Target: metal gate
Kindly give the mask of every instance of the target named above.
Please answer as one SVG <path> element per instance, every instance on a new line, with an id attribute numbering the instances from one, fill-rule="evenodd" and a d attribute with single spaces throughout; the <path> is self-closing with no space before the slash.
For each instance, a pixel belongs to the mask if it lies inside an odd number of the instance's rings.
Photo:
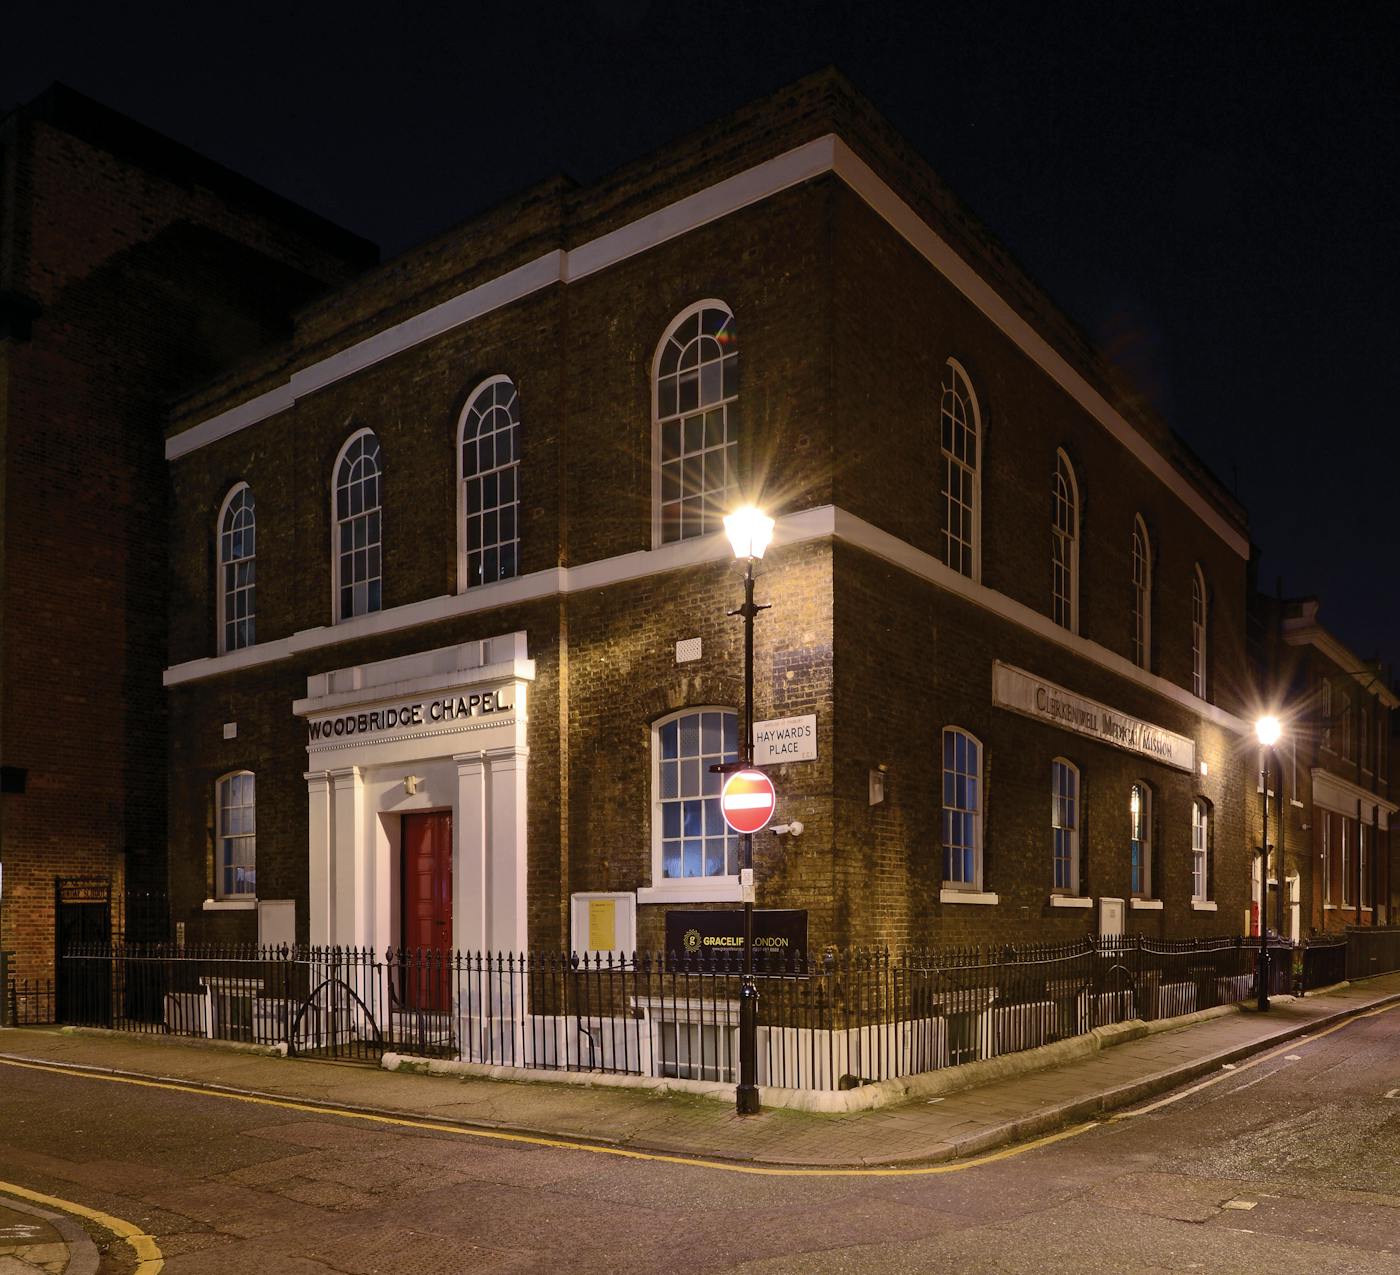
<path id="1" fill-rule="evenodd" d="M 106 961 L 106 978 L 94 977 L 92 971 L 82 975 L 63 959 L 65 953 L 77 944 L 107 944 L 112 938 L 112 886 L 110 877 L 56 877 L 55 884 L 56 1019 L 62 1023 L 71 1017 L 91 1023 L 110 1022 L 112 989 L 111 963 Z"/>

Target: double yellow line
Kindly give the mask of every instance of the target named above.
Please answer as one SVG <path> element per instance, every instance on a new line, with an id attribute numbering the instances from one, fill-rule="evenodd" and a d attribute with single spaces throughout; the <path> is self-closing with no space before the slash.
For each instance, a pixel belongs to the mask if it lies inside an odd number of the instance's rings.
<path id="1" fill-rule="evenodd" d="M 69 1214 L 89 1219 L 120 1238 L 130 1246 L 136 1257 L 135 1275 L 155 1275 L 163 1269 L 163 1256 L 153 1237 L 121 1218 L 71 1201 L 33 1191 L 13 1183 L 0 1181 L 0 1196 L 6 1195 L 38 1204 Z"/>
<path id="2" fill-rule="evenodd" d="M 1089 1120 L 1027 1142 L 954 1162 L 912 1167 L 812 1167 L 759 1165 L 628 1149 L 583 1141 L 473 1127 L 331 1105 L 307 1103 L 263 1094 L 102 1072 L 78 1067 L 0 1056 L 0 1065 L 267 1107 L 311 1115 L 330 1116 L 371 1124 L 511 1144 L 580 1152 L 629 1160 L 765 1177 L 918 1177 L 955 1173 L 1016 1157 L 1076 1136 L 1107 1123 L 1136 1118 L 1176 1102 L 1340 1030 L 1358 1021 L 1400 1008 L 1399 1002 L 1355 1013 L 1339 1023 L 1301 1037 L 1191 1087 L 1147 1105 L 1100 1120 Z M 0 1184 L 0 1191 L 8 1190 L 89 1216 L 131 1242 L 143 1262 L 154 1261 L 158 1265 L 138 1267 L 138 1275 L 153 1275 L 159 1268 L 160 1256 L 151 1238 L 115 1218 Z M 137 1245 L 150 1244 L 149 1252 Z"/>

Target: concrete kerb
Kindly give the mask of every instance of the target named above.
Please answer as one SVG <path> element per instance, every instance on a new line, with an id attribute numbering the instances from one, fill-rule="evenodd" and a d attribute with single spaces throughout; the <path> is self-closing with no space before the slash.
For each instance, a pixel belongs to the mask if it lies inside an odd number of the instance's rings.
<path id="1" fill-rule="evenodd" d="M 1095 1029 L 1091 1032 L 1028 1050 L 943 1069 L 879 1081 L 844 1091 L 821 1091 L 762 1086 L 762 1106 L 818 1114 L 850 1114 L 945 1095 L 1075 1062 L 1109 1047 L 1239 1011 L 1233 1004 L 1152 1022 L 1136 1020 Z M 687 1094 L 730 1104 L 735 1100 L 733 1083 L 599 1073 L 522 1068 L 386 1053 L 381 1060 L 385 1070 L 517 1082 L 632 1089 L 662 1094 Z"/>
<path id="2" fill-rule="evenodd" d="M 90 1036 L 127 1042 L 147 1036 L 163 1045 L 173 1045 L 189 1048 L 241 1053 L 265 1057 L 288 1057 L 288 1048 L 285 1043 L 265 1044 L 200 1037 L 190 1037 L 157 1033 L 136 1033 L 113 1029 L 71 1025 L 65 1025 L 59 1028 L 59 1034 Z"/>
<path id="3" fill-rule="evenodd" d="M 933 1163 L 965 1157 L 1044 1134 L 1064 1125 L 1088 1119 L 1141 1102 L 1216 1071 L 1224 1066 L 1342 1022 L 1359 1014 L 1400 1002 L 1400 992 L 1271 1034 L 1266 1038 L 1248 1042 L 1141 1078 L 1114 1088 L 1069 1101 L 989 1128 L 946 1146 L 937 1153 L 898 1158 L 867 1158 L 866 1164 Z M 1220 1007 L 1240 1012 L 1240 1006 Z"/>

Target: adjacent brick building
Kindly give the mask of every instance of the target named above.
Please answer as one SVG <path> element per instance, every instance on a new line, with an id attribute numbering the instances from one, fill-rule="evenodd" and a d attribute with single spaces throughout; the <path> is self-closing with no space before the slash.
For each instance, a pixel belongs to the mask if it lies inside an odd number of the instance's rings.
<path id="1" fill-rule="evenodd" d="M 1293 939 L 1360 926 L 1385 925 L 1391 920 L 1395 879 L 1390 823 L 1398 808 L 1391 787 L 1393 712 L 1400 704 L 1377 663 L 1361 659 L 1320 623 L 1318 599 L 1273 599 L 1257 593 L 1250 598 L 1251 657 L 1262 703 L 1280 719 L 1281 734 L 1268 762 L 1269 823 L 1268 928 Z M 1258 849 L 1264 816 L 1262 751 L 1256 743 L 1251 752 L 1254 780 L 1247 806 L 1250 845 L 1255 848 L 1252 891 L 1256 909 L 1259 889 Z M 1284 892 L 1280 914 L 1279 885 L 1280 840 L 1282 844 Z"/>
<path id="2" fill-rule="evenodd" d="M 590 187 L 551 181 L 300 310 L 290 339 L 180 402 L 170 423 L 169 848 L 172 907 L 187 936 L 520 949 L 656 946 L 668 910 L 738 902 L 733 843 L 719 830 L 709 765 L 733 755 L 743 683 L 740 579 L 717 514 L 750 499 L 778 518 L 757 586 L 756 717 L 814 720 L 815 758 L 773 765 L 781 822 L 804 830 L 755 838 L 758 905 L 806 909 L 812 946 L 1062 938 L 1103 929 L 1162 935 L 1239 933 L 1249 905 L 1247 733 L 1254 714 L 1245 649 L 1247 533 L 1243 509 L 1131 393 L 910 149 L 837 74 L 821 73 Z"/>
<path id="3" fill-rule="evenodd" d="M 119 923 L 124 891 L 163 893 L 165 881 L 167 740 L 161 674 L 167 662 L 167 469 L 161 443 L 169 400 L 287 333 L 291 309 L 348 278 L 375 258 L 373 247 L 83 96 L 58 85 L 0 119 L 0 757 L 5 775 L 0 807 L 0 950 L 12 950 L 18 976 L 48 978 L 54 966 L 56 881 L 78 878 L 74 905 L 97 914 L 93 938 Z"/>

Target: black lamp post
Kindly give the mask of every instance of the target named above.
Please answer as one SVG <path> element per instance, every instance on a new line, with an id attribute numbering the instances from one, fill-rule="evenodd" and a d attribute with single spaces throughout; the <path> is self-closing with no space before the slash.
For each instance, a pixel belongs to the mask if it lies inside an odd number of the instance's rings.
<path id="1" fill-rule="evenodd" d="M 1258 1010 L 1264 1012 L 1269 1010 L 1268 982 L 1269 962 L 1267 939 L 1268 800 L 1270 774 L 1273 769 L 1274 747 L 1280 735 L 1280 725 L 1277 718 L 1271 715 L 1259 718 L 1256 722 L 1256 733 L 1262 748 L 1261 796 L 1262 824 L 1260 868 L 1260 894 L 1258 914 L 1259 936 L 1258 981 Z M 1280 891 L 1282 890 L 1282 861 L 1279 865 Z M 1280 812 L 1280 826 L 1283 820 Z"/>
<path id="2" fill-rule="evenodd" d="M 755 616 L 766 607 L 754 603 L 754 563 L 762 557 L 771 538 L 774 520 L 752 506 L 747 506 L 725 517 L 724 525 L 737 559 L 746 563 L 744 604 L 729 615 L 742 615 L 745 625 L 745 703 L 741 755 L 745 768 L 753 765 L 753 629 Z M 740 878 L 744 913 L 740 1007 L 740 1078 L 736 1093 L 736 1112 L 741 1115 L 756 1114 L 761 1110 L 756 1079 L 756 1023 L 758 991 L 753 975 L 753 916 L 754 894 L 752 863 L 752 835 L 746 833 L 741 836 Z"/>

